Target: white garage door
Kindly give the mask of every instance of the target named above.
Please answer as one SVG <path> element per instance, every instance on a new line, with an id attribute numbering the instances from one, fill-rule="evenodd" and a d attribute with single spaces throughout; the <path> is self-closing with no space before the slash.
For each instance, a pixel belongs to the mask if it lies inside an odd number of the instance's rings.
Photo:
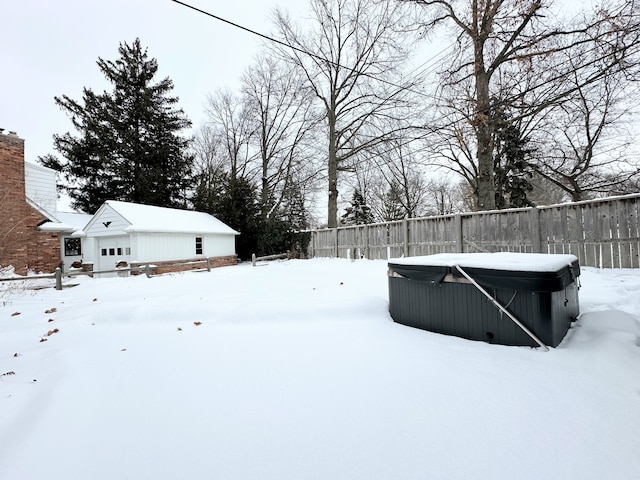
<path id="1" fill-rule="evenodd" d="M 106 237 L 100 238 L 98 243 L 99 265 L 99 270 L 113 270 L 118 262 L 123 261 L 130 262 L 131 256 L 130 241 L 128 236 L 117 236 L 115 237 Z"/>

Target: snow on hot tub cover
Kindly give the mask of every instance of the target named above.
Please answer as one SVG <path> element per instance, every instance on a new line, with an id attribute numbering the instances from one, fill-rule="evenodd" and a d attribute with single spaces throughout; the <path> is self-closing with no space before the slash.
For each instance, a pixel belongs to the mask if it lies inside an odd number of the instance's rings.
<path id="1" fill-rule="evenodd" d="M 500 252 L 496 253 L 452 253 L 413 257 L 390 259 L 388 263 L 391 272 L 410 279 L 438 283 L 443 282 L 446 276 L 463 277 L 456 267 L 460 267 L 482 286 L 487 287 L 534 291 L 561 291 L 577 279 L 580 274 L 577 256 L 567 254 L 546 254 Z"/>

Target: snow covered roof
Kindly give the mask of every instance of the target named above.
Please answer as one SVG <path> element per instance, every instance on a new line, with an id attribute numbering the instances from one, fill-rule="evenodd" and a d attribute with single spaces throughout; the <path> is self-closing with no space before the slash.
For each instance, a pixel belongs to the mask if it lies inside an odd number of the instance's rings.
<path id="1" fill-rule="evenodd" d="M 57 212 L 56 217 L 59 221 L 72 226 L 76 230 L 82 230 L 89 222 L 94 215 L 74 212 Z"/>
<path id="2" fill-rule="evenodd" d="M 38 226 L 38 230 L 46 232 L 72 232 L 76 229 L 72 226 L 63 222 L 58 222 L 48 221 Z"/>
<path id="3" fill-rule="evenodd" d="M 128 232 L 188 233 L 217 234 L 226 234 L 239 235 L 239 233 L 208 213 L 153 206 L 111 200 L 104 203 L 126 220 L 130 225 L 124 229 Z"/>
<path id="4" fill-rule="evenodd" d="M 47 217 L 52 219 L 38 226 L 39 231 L 50 232 L 54 232 L 69 233 L 73 232 L 71 236 L 83 236 L 84 234 L 82 228 L 90 221 L 93 215 L 71 212 L 57 212 L 55 216 L 49 215 Z"/>
<path id="5" fill-rule="evenodd" d="M 497 270 L 513 270 L 533 272 L 553 272 L 570 265 L 577 260 L 576 256 L 568 254 L 549 254 L 502 252 L 494 253 L 446 253 L 413 257 L 390 259 L 389 264 L 427 266 L 436 266 L 453 267 L 457 265 L 461 267 L 481 268 Z"/>

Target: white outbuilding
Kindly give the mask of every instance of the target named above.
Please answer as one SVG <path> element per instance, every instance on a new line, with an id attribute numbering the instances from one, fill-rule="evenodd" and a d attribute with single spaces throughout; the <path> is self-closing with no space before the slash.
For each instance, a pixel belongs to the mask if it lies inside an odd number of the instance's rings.
<path id="1" fill-rule="evenodd" d="M 97 211 L 83 229 L 82 250 L 83 264 L 93 263 L 93 271 L 113 270 L 121 261 L 131 265 L 146 263 L 158 265 L 163 263 L 182 262 L 210 259 L 213 266 L 236 265 L 235 238 L 239 233 L 208 213 L 145 205 L 118 201 L 107 201 Z"/>

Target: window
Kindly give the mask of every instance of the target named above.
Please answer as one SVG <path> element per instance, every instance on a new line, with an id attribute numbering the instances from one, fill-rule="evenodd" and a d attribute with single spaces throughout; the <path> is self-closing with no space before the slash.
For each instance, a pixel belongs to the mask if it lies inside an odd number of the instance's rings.
<path id="1" fill-rule="evenodd" d="M 199 255 L 203 254 L 203 238 L 201 237 L 196 237 L 195 240 L 195 252 L 198 256 Z"/>
<path id="2" fill-rule="evenodd" d="M 109 256 L 114 256 L 115 254 L 115 248 L 110 248 L 109 251 Z"/>
<path id="3" fill-rule="evenodd" d="M 77 256 L 81 255 L 81 242 L 80 238 L 72 238 L 66 237 L 68 238 L 64 238 L 64 248 L 65 256 Z"/>
<path id="4" fill-rule="evenodd" d="M 117 250 L 117 255 L 120 256 L 122 255 L 122 248 L 118 247 Z"/>
<path id="5" fill-rule="evenodd" d="M 125 255 L 131 255 L 131 251 L 130 247 L 125 247 Z"/>
<path id="6" fill-rule="evenodd" d="M 106 248 L 102 248 L 101 251 L 101 255 L 103 256 L 107 256 L 107 250 Z"/>

